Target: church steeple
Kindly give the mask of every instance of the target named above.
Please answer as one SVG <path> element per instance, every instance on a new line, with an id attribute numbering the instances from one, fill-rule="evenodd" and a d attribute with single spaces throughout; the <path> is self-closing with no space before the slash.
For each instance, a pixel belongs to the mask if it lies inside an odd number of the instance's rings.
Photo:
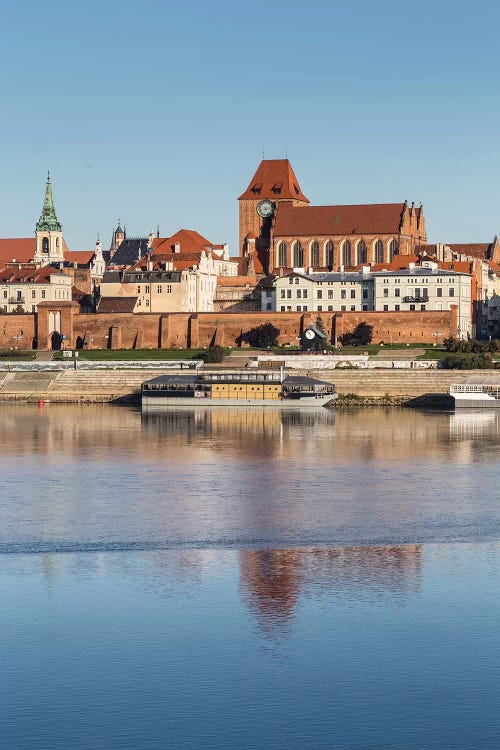
<path id="1" fill-rule="evenodd" d="M 50 177 L 50 172 L 48 172 L 46 185 L 44 202 L 41 215 L 36 226 L 36 231 L 61 232 L 62 230 L 62 225 L 58 220 L 55 211 L 52 192 L 52 187 Z"/>
<path id="2" fill-rule="evenodd" d="M 64 261 L 64 242 L 62 232 L 62 226 L 56 215 L 53 199 L 50 173 L 48 173 L 46 185 L 44 201 L 41 215 L 36 225 L 36 251 L 33 260 L 37 265 L 46 265 L 54 263 L 60 263 Z"/>

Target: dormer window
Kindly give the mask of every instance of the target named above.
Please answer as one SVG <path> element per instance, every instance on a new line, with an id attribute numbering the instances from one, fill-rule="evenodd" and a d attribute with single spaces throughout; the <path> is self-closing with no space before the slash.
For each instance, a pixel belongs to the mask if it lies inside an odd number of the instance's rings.
<path id="1" fill-rule="evenodd" d="M 272 189 L 272 192 L 275 194 L 281 194 L 282 188 L 282 183 L 278 183 L 280 184 L 275 184 Z"/>
<path id="2" fill-rule="evenodd" d="M 262 188 L 262 184 L 255 184 L 252 188 L 252 192 L 256 195 L 260 195 L 261 193 Z"/>
<path id="3" fill-rule="evenodd" d="M 299 196 L 300 192 L 298 187 L 295 183 L 293 186 L 294 188 L 294 190 L 297 196 L 298 194 Z"/>

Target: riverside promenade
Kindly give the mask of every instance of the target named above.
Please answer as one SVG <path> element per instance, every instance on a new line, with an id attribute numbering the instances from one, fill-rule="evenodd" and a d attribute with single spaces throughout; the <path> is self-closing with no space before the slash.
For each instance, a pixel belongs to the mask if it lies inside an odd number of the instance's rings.
<path id="1" fill-rule="evenodd" d="M 131 368 L 129 363 L 96 363 L 83 369 L 30 369 L 24 370 L 4 369 L 0 370 L 0 401 L 36 402 L 40 400 L 49 402 L 90 403 L 106 402 L 125 403 L 139 402 L 140 388 L 143 381 L 163 374 L 186 371 L 176 367 L 163 367 L 157 363 L 152 366 Z M 340 397 L 350 394 L 362 398 L 395 398 L 401 403 L 430 394 L 446 394 L 451 383 L 459 383 L 476 374 L 487 377 L 499 371 L 482 370 L 478 371 L 424 370 L 391 370 L 322 369 L 314 371 L 313 376 L 336 385 Z M 307 374 L 308 370 L 295 369 L 295 374 Z M 209 372 L 209 367 L 202 369 Z"/>

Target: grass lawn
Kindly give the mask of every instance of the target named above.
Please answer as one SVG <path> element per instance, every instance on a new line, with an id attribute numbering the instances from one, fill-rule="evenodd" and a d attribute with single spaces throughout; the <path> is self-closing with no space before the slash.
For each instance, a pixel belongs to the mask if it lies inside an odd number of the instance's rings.
<path id="1" fill-rule="evenodd" d="M 427 349 L 424 354 L 416 357 L 417 360 L 440 360 L 444 358 L 449 352 L 441 349 Z"/>
<path id="2" fill-rule="evenodd" d="M 408 345 L 401 343 L 394 343 L 393 345 L 387 344 L 381 346 L 378 344 L 370 344 L 366 346 L 342 346 L 338 353 L 345 354 L 363 354 L 366 350 L 370 356 L 376 355 L 381 351 L 405 350 L 418 349 L 422 349 L 433 345 L 426 344 L 412 344 Z"/>
<path id="3" fill-rule="evenodd" d="M 164 350 L 151 349 L 133 350 L 117 350 L 105 349 L 103 350 L 78 350 L 78 359 L 87 360 L 108 360 L 113 361 L 136 360 L 187 360 L 195 358 L 197 354 L 205 350 L 202 349 L 186 349 Z M 53 359 L 63 359 L 63 352 L 56 352 Z M 227 354 L 230 350 L 228 349 L 225 353 Z"/>
<path id="4" fill-rule="evenodd" d="M 18 360 L 31 360 L 35 359 L 36 353 L 30 350 L 25 351 L 15 350 L 8 350 L 4 349 L 0 351 L 0 359 L 5 360 L 9 360 L 13 361 Z"/>

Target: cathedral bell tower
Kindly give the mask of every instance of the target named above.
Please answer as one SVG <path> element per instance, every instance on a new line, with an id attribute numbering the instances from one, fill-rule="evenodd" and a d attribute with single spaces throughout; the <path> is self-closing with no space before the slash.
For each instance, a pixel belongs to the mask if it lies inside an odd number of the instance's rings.
<path id="1" fill-rule="evenodd" d="M 64 261 L 64 255 L 62 227 L 56 216 L 52 193 L 52 187 L 50 177 L 50 173 L 48 173 L 46 185 L 44 202 L 41 215 L 36 226 L 36 252 L 33 260 L 36 265 L 46 265 L 54 263 L 59 263 Z"/>
<path id="2" fill-rule="evenodd" d="M 239 247 L 240 257 L 246 259 L 248 268 L 254 268 L 256 273 L 268 275 L 272 272 L 275 264 L 270 256 L 270 251 L 275 217 L 281 203 L 285 202 L 297 206 L 309 206 L 309 199 L 303 194 L 289 160 L 285 159 L 271 160 L 263 159 L 244 193 L 239 198 Z"/>

